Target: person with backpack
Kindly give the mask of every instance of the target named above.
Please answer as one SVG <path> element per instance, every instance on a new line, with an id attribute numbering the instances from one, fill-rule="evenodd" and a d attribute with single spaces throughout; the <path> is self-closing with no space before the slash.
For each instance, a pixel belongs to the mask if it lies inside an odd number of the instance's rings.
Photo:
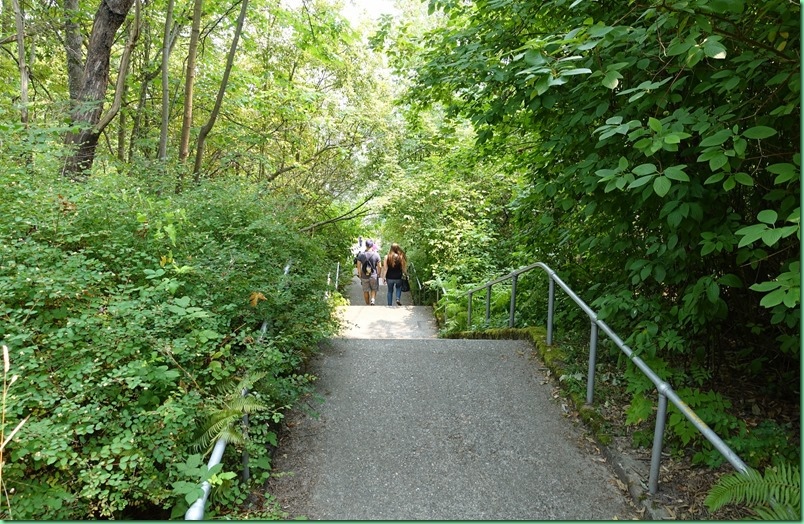
<path id="1" fill-rule="evenodd" d="M 379 277 L 381 265 L 381 260 L 378 254 L 372 250 L 374 243 L 372 240 L 365 240 L 365 250 L 357 256 L 356 265 L 357 272 L 361 282 L 361 286 L 363 293 L 366 305 L 374 305 L 376 296 L 379 286 Z"/>
<path id="2" fill-rule="evenodd" d="M 396 304 L 401 307 L 402 280 L 407 276 L 407 260 L 404 252 L 397 243 L 393 243 L 388 254 L 386 255 L 384 265 L 383 263 L 384 273 L 383 278 L 385 278 L 387 286 L 387 302 L 388 306 L 392 306 L 394 291 L 396 291 Z"/>

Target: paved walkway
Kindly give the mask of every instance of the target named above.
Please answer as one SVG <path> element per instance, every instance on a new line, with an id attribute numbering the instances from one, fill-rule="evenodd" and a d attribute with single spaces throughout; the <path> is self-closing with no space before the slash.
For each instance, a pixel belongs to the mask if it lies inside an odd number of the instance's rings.
<path id="1" fill-rule="evenodd" d="M 311 362 L 311 372 L 318 376 L 317 391 L 323 402 L 309 401 L 317 417 L 297 411 L 287 418 L 289 428 L 276 453 L 271 491 L 291 518 L 301 516 L 318 520 L 603 520 L 635 518 L 628 496 L 616 487 L 615 475 L 601 456 L 589 451 L 582 431 L 571 423 L 553 397 L 553 388 L 526 342 L 438 339 L 430 308 L 410 305 L 399 307 L 353 305 L 342 309 L 345 325 L 340 337 L 331 339 Z M 363 303 L 356 278 L 351 289 Z"/>

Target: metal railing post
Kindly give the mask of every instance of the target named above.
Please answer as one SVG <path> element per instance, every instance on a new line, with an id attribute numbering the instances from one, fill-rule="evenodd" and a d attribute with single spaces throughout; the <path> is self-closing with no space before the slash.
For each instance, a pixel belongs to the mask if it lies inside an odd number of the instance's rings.
<path id="1" fill-rule="evenodd" d="M 663 438 L 667 409 L 667 396 L 660 392 L 658 400 L 658 406 L 653 445 L 649 481 L 649 491 L 651 495 L 655 495 L 658 489 L 658 479 L 660 466 Z"/>
<path id="2" fill-rule="evenodd" d="M 552 345 L 553 339 L 553 326 L 554 314 L 555 292 L 555 283 L 551 275 L 549 278 L 548 307 L 547 332 L 547 337 L 546 342 L 548 346 Z"/>
<path id="3" fill-rule="evenodd" d="M 590 350 L 587 381 L 587 395 L 586 404 L 591 405 L 593 401 L 593 395 L 595 378 L 596 356 L 598 337 L 598 327 L 596 323 L 596 319 L 592 319 L 591 325 L 590 346 Z"/>
<path id="4" fill-rule="evenodd" d="M 512 283 L 510 304 L 509 311 L 509 328 L 513 328 L 515 324 L 515 318 L 516 296 L 516 287 L 517 283 L 518 275 L 515 274 L 512 278 Z"/>
<path id="5" fill-rule="evenodd" d="M 468 295 L 468 303 L 467 324 L 467 329 L 471 331 L 472 321 L 471 323 L 472 313 L 472 295 L 471 291 Z"/>
<path id="6" fill-rule="evenodd" d="M 485 313 L 485 318 L 487 325 L 490 320 L 490 316 L 491 294 L 491 285 L 490 285 L 486 287 L 486 299 L 485 304 L 486 308 Z"/>

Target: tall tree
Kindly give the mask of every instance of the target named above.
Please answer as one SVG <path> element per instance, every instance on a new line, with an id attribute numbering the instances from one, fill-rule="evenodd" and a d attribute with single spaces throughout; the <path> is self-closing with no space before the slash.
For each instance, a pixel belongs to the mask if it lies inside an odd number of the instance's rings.
<path id="1" fill-rule="evenodd" d="M 161 73 L 162 79 L 162 114 L 159 147 L 158 157 L 160 161 L 165 162 L 167 155 L 168 129 L 169 127 L 169 62 L 171 46 L 171 31 L 174 0 L 168 0 L 168 4 L 165 17 L 164 34 L 163 40 Z"/>
<path id="2" fill-rule="evenodd" d="M 15 16 L 16 35 L 18 54 L 18 62 L 20 74 L 20 103 L 21 121 L 26 128 L 28 125 L 28 86 L 29 74 L 25 56 L 24 37 L 25 33 L 24 18 L 24 14 L 18 0 L 13 0 L 13 5 Z"/>
<path id="3" fill-rule="evenodd" d="M 66 56 L 68 87 L 71 101 L 73 104 L 77 103 L 80 93 L 84 63 L 82 46 L 83 42 L 79 20 L 80 19 L 79 0 L 64 0 L 63 14 L 64 20 L 64 45 Z"/>
<path id="4" fill-rule="evenodd" d="M 224 72 L 213 109 L 206 124 L 204 124 L 200 130 L 196 148 L 196 156 L 193 170 L 194 180 L 198 183 L 200 176 L 201 166 L 204 150 L 204 145 L 207 137 L 214 125 L 221 107 L 226 90 L 228 85 L 228 81 L 237 49 L 240 36 L 245 19 L 248 6 L 248 0 L 241 0 L 241 10 L 237 20 L 233 37 Z"/>
<path id="5" fill-rule="evenodd" d="M 67 133 L 65 144 L 74 148 L 72 155 L 66 160 L 63 171 L 66 176 L 76 179 L 86 176 L 94 161 L 95 151 L 100 133 L 96 126 L 100 120 L 109 78 L 111 53 L 116 33 L 125 20 L 135 0 L 102 0 L 96 13 L 90 37 L 77 105 L 71 113 L 71 119 L 74 126 L 79 127 L 79 131 Z"/>
<path id="6" fill-rule="evenodd" d="M 185 80 L 184 105 L 179 150 L 179 162 L 184 164 L 189 156 L 190 133 L 192 125 L 193 113 L 193 96 L 196 73 L 196 62 L 197 50 L 200 38 L 200 30 L 202 10 L 202 0 L 194 0 L 192 21 L 191 36 L 189 44 Z M 177 190 L 181 191 L 182 187 L 184 174 L 184 169 L 180 169 Z"/>
<path id="7" fill-rule="evenodd" d="M 760 2 L 704 0 L 676 3 L 653 1 L 640 3 L 492 0 L 465 2 L 432 0 L 430 9 L 444 9 L 449 25 L 426 36 L 425 64 L 417 70 L 410 100 L 413 104 L 441 103 L 472 121 L 478 129 L 478 142 L 492 152 L 517 151 L 508 158 L 510 169 L 526 173 L 526 191 L 516 204 L 524 245 L 583 287 L 595 287 L 595 304 L 641 354 L 696 363 L 702 377 L 717 379 L 719 366 L 734 361 L 736 352 L 750 370 L 771 359 L 795 370 L 799 356 L 800 290 L 799 260 L 800 188 L 797 175 L 800 165 L 798 108 L 800 91 L 799 5 L 783 0 Z M 677 380 L 688 384 L 694 379 L 678 370 Z M 797 386 L 798 376 L 786 375 Z"/>

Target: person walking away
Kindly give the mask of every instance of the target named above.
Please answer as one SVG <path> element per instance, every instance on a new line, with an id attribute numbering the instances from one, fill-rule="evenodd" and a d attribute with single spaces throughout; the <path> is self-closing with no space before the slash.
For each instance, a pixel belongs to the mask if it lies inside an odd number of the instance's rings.
<path id="1" fill-rule="evenodd" d="M 356 268 L 361 281 L 361 285 L 366 305 L 374 305 L 379 285 L 379 278 L 381 262 L 379 255 L 371 250 L 374 244 L 372 240 L 366 240 L 365 245 L 365 251 L 359 254 L 356 261 Z"/>
<path id="2" fill-rule="evenodd" d="M 388 253 L 385 258 L 385 263 L 383 264 L 384 272 L 384 276 L 387 286 L 387 302 L 388 306 L 393 306 L 394 291 L 396 291 L 396 305 L 401 306 L 401 295 L 402 291 L 401 287 L 403 276 L 407 274 L 407 261 L 404 253 L 397 243 L 393 243 Z"/>

